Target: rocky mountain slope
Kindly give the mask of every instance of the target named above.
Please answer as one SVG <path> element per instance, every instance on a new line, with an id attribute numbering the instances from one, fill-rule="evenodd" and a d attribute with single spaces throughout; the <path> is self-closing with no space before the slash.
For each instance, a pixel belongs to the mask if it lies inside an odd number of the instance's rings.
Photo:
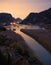
<path id="1" fill-rule="evenodd" d="M 51 8 L 48 8 L 50 9 L 37 13 L 33 13 L 35 12 L 30 13 L 20 24 L 31 24 L 35 25 L 46 26 L 47 28 L 47 26 L 51 27 Z"/>

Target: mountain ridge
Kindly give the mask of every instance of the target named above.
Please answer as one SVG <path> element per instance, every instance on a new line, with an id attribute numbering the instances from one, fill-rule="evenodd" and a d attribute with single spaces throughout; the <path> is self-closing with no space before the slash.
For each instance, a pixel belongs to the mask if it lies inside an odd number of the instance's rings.
<path id="1" fill-rule="evenodd" d="M 9 23 L 14 21 L 16 19 L 9 13 L 0 13 L 0 24 L 7 23 L 5 24 L 9 24 Z"/>
<path id="2" fill-rule="evenodd" d="M 28 23 L 35 24 L 40 24 L 38 25 L 43 24 L 51 24 L 51 8 L 48 8 L 50 9 L 37 13 L 32 12 L 19 24 L 30 24 Z"/>

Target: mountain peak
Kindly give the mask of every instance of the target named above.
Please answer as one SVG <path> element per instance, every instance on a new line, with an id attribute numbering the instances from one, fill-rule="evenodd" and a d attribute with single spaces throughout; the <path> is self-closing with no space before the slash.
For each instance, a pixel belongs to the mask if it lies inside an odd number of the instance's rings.
<path id="1" fill-rule="evenodd" d="M 47 9 L 51 11 L 51 8 Z"/>

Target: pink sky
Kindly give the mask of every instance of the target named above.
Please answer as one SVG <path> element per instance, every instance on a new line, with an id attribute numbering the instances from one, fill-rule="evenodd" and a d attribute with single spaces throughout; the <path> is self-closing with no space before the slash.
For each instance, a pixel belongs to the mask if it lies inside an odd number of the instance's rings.
<path id="1" fill-rule="evenodd" d="M 3 12 L 11 13 L 15 18 L 19 17 L 23 19 L 24 18 L 31 12 L 39 12 L 47 9 L 51 7 L 51 0 L 0 0 L 0 13 Z"/>

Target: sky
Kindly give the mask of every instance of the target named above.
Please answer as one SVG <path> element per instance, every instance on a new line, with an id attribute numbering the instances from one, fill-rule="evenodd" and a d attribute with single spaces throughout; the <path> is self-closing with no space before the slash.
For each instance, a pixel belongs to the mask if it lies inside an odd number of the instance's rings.
<path id="1" fill-rule="evenodd" d="M 1 12 L 6 13 L 10 13 L 14 16 L 12 17 L 18 18 L 19 17 L 23 19 L 30 13 L 33 12 L 40 12 L 47 9 L 51 7 L 51 0 L 0 0 L 0 13 L 3 13 Z"/>

